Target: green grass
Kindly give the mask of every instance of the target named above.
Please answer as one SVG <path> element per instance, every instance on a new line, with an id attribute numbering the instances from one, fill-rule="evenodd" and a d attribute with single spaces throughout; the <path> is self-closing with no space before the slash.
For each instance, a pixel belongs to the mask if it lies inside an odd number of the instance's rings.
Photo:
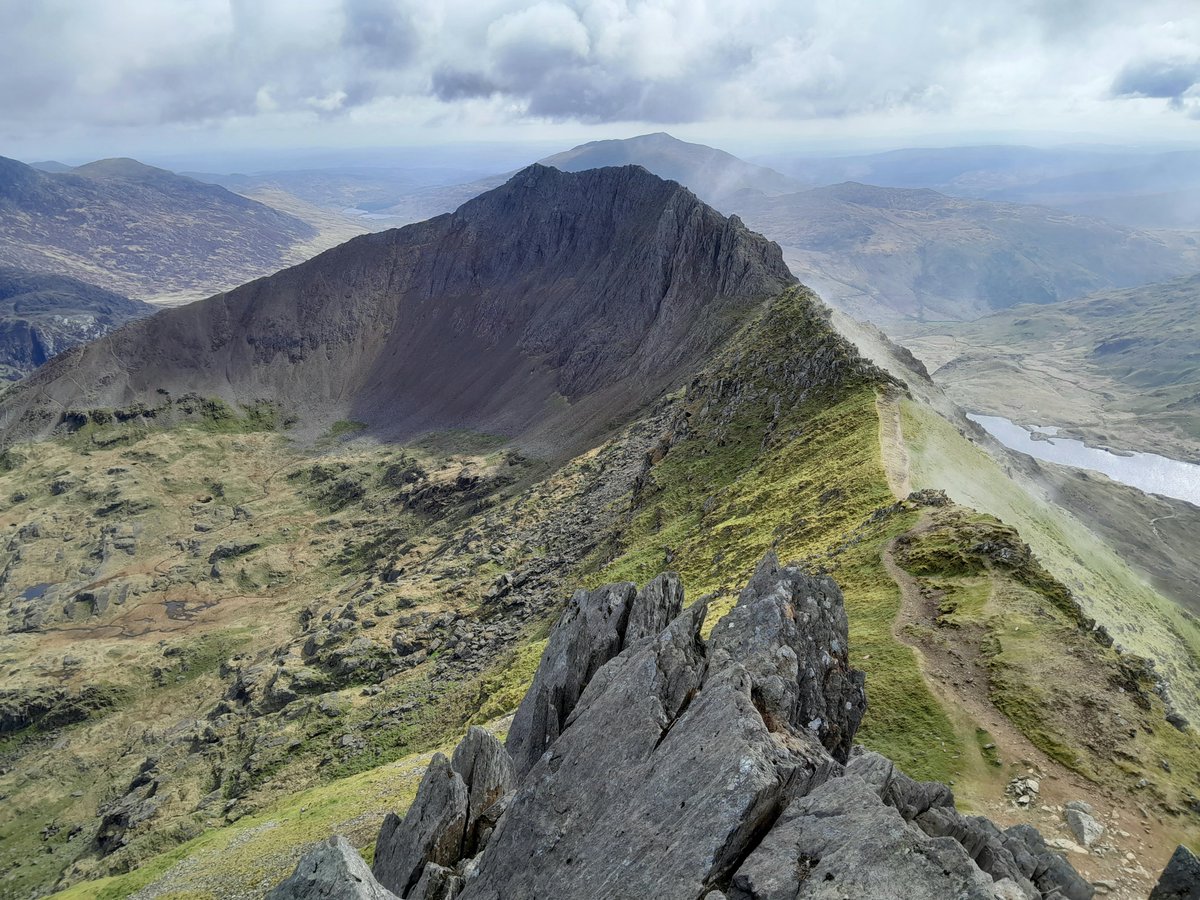
<path id="1" fill-rule="evenodd" d="M 1069 513 L 1011 479 L 991 456 L 962 437 L 954 426 L 920 403 L 903 403 L 903 430 L 910 454 L 913 488 L 942 488 L 961 505 L 992 514 L 1017 531 L 1063 588 L 1068 588 L 1083 605 L 1085 613 L 1104 625 L 1121 645 L 1140 656 L 1156 660 L 1160 674 L 1169 679 L 1173 701 L 1191 721 L 1200 721 L 1200 622 L 1154 590 L 1105 543 Z"/>

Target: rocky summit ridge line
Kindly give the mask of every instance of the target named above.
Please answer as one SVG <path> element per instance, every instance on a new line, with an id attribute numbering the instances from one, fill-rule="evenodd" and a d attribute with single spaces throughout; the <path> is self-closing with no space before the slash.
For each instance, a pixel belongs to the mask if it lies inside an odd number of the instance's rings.
<path id="1" fill-rule="evenodd" d="M 388 816 L 376 843 L 373 879 L 362 875 L 362 862 L 343 839 L 320 844 L 269 897 L 273 900 L 332 897 L 485 900 L 508 898 L 685 898 L 697 900 L 782 900 L 786 898 L 954 898 L 958 900 L 1088 900 L 1094 889 L 1028 825 L 1002 830 L 985 818 L 961 815 L 947 786 L 910 780 L 883 756 L 851 745 L 866 706 L 863 675 L 849 666 L 847 615 L 836 582 L 778 562 L 772 552 L 764 558 L 732 610 L 703 639 L 704 600 L 682 611 L 683 592 L 676 575 L 661 575 L 641 591 L 626 582 L 576 593 L 552 632 L 532 686 L 522 702 L 505 747 L 483 729 L 473 728 L 450 759 L 436 754 L 405 817 Z"/>
<path id="2" fill-rule="evenodd" d="M 520 438 L 551 455 L 577 447 L 663 390 L 707 357 L 760 304 L 794 282 L 776 245 L 705 205 L 686 189 L 634 166 L 567 173 L 535 164 L 451 214 L 385 233 L 362 236 L 282 273 L 140 322 L 51 363 L 8 397 L 9 438 L 47 433 L 62 424 L 62 409 L 161 407 L 164 397 L 189 392 L 243 405 L 267 399 L 306 421 L 356 420 L 393 439 L 443 429 L 469 429 Z"/>

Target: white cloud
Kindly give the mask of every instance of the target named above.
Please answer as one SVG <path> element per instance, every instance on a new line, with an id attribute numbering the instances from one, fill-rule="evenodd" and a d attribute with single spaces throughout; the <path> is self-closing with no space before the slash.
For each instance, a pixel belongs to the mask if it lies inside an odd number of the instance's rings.
<path id="1" fill-rule="evenodd" d="M 916 117 L 944 123 L 993 121 L 1000 127 L 1036 122 L 1179 115 L 1196 110 L 1195 70 L 1200 39 L 1200 9 L 1193 0 L 997 0 L 809 0 L 442 0 L 107 0 L 0 0 L 7 52 L 0 60 L 0 139 L 10 143 L 69 130 L 87 135 L 117 129 L 151 131 L 252 122 L 262 131 L 285 122 L 333 130 L 341 121 L 418 129 L 440 121 L 464 128 L 533 122 L 665 124 L 747 120 L 770 123 Z"/>

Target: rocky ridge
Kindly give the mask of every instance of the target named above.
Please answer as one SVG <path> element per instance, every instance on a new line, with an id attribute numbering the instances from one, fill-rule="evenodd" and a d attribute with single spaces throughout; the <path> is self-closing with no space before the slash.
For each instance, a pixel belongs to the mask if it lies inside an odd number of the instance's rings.
<path id="1" fill-rule="evenodd" d="M 577 449 L 698 367 L 761 304 L 794 283 L 778 247 L 702 203 L 686 189 L 633 166 L 570 174 L 534 165 L 453 213 L 397 230 L 357 238 L 302 265 L 195 304 L 171 310 L 64 356 L 8 398 L 9 439 L 49 432 L 63 425 L 62 409 L 153 407 L 163 395 L 190 392 L 244 406 L 267 398 L 304 419 L 361 421 L 393 439 L 437 430 L 465 429 L 527 439 L 524 443 L 551 456 Z"/>
<path id="2" fill-rule="evenodd" d="M 473 728 L 451 758 L 435 757 L 405 818 L 388 816 L 375 847 L 374 884 L 345 881 L 330 892 L 300 876 L 332 851 L 323 844 L 270 896 L 274 899 L 378 895 L 379 888 L 407 898 L 596 897 L 678 897 L 737 900 L 864 897 L 1087 900 L 1094 889 L 1028 825 L 1001 830 L 985 818 L 961 816 L 946 785 L 911 781 L 886 758 L 851 744 L 866 705 L 862 674 L 849 665 L 846 614 L 837 584 L 766 556 L 732 609 L 703 639 L 704 600 L 681 612 L 682 592 L 674 575 L 663 575 L 640 591 L 626 582 L 576 594 L 555 628 L 504 747 L 486 732 Z"/>

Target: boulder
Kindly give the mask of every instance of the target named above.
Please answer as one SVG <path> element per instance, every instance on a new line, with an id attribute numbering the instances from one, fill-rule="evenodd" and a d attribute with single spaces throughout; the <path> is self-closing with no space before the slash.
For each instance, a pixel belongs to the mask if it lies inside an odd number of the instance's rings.
<path id="1" fill-rule="evenodd" d="M 266 895 L 266 900 L 400 900 L 395 894 L 380 885 L 358 853 L 343 836 L 338 835 L 324 840 L 302 858 L 291 876 Z"/>
<path id="2" fill-rule="evenodd" d="M 1079 843 L 1086 848 L 1090 848 L 1105 834 L 1105 828 L 1089 813 L 1077 808 L 1067 808 L 1063 816 L 1071 832 Z"/>
<path id="3" fill-rule="evenodd" d="M 1180 845 L 1169 860 L 1148 900 L 1200 900 L 1200 861 L 1187 847 Z"/>

